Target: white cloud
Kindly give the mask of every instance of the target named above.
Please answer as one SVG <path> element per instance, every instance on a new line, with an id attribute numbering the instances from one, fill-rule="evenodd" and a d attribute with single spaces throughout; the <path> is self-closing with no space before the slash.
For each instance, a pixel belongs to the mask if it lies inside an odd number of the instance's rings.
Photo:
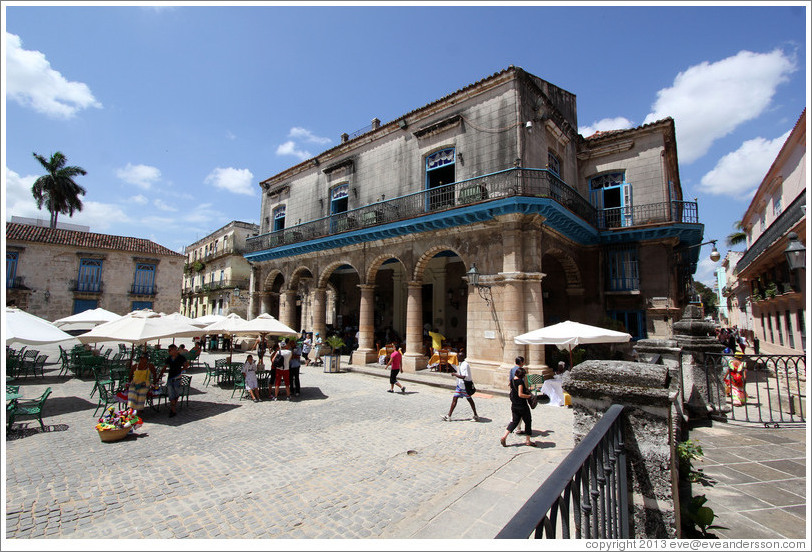
<path id="1" fill-rule="evenodd" d="M 235 134 L 228 130 L 226 132 L 226 137 L 227 139 L 232 141 L 236 139 L 237 138 Z"/>
<path id="2" fill-rule="evenodd" d="M 599 121 L 595 122 L 588 126 L 579 128 L 579 132 L 583 137 L 588 137 L 598 131 L 605 131 L 625 129 L 631 128 L 635 126 L 633 122 L 623 117 L 617 117 L 613 118 L 605 118 Z"/>
<path id="3" fill-rule="evenodd" d="M 692 162 L 706 154 L 714 141 L 725 136 L 742 124 L 759 116 L 768 108 L 778 86 L 788 80 L 788 75 L 797 69 L 796 64 L 779 49 L 763 54 L 743 50 L 735 55 L 717 62 L 702 62 L 678 74 L 674 81 L 673 86 L 659 91 L 651 113 L 646 117 L 644 124 L 670 116 L 674 118 L 678 137 L 680 161 L 687 164 Z"/>
<path id="4" fill-rule="evenodd" d="M 23 50 L 20 36 L 5 32 L 6 66 L 6 89 L 7 97 L 26 107 L 31 107 L 36 111 L 51 117 L 66 119 L 73 117 L 78 111 L 91 107 L 101 108 L 102 104 L 96 100 L 86 83 L 68 81 L 57 71 L 53 69 L 43 53 L 32 50 Z"/>
<path id="5" fill-rule="evenodd" d="M 129 163 L 122 169 L 116 169 L 116 176 L 123 181 L 146 190 L 151 188 L 152 184 L 156 183 L 161 177 L 161 171 L 155 167 L 144 165 L 133 165 Z"/>
<path id="6" fill-rule="evenodd" d="M 5 169 L 6 213 L 9 219 L 12 215 L 22 217 L 43 218 L 47 221 L 50 217 L 50 213 L 44 208 L 41 210 L 37 209 L 35 200 L 31 192 L 31 188 L 38 177 L 39 176 L 33 175 L 22 176 L 7 167 Z"/>
<path id="7" fill-rule="evenodd" d="M 746 141 L 736 150 L 721 158 L 713 169 L 702 177 L 700 187 L 704 192 L 713 195 L 726 195 L 742 200 L 749 200 L 757 189 L 789 135 L 789 131 L 773 140 L 767 140 L 761 137 Z"/>
<path id="8" fill-rule="evenodd" d="M 178 210 L 178 209 L 168 204 L 164 201 L 160 199 L 153 200 L 153 205 L 158 209 L 162 211 L 169 212 L 174 212 Z"/>
<path id="9" fill-rule="evenodd" d="M 60 221 L 89 226 L 91 232 L 109 233 L 116 225 L 130 222 L 131 218 L 117 205 L 92 201 L 83 201 L 83 210 L 80 212 L 75 212 L 73 216 L 69 218 L 65 215 L 60 215 Z"/>
<path id="10" fill-rule="evenodd" d="M 297 149 L 297 147 L 294 141 L 289 141 L 282 144 L 277 148 L 276 153 L 278 155 L 292 155 L 299 158 L 300 160 L 304 160 L 312 157 L 312 155 L 309 151 Z"/>
<path id="11" fill-rule="evenodd" d="M 140 194 L 135 196 L 130 197 L 128 201 L 139 205 L 144 205 L 148 204 L 148 199 L 144 196 Z"/>
<path id="12" fill-rule="evenodd" d="M 306 142 L 318 144 L 328 144 L 332 142 L 330 138 L 316 136 L 311 131 L 301 127 L 292 127 L 287 137 Z"/>
<path id="13" fill-rule="evenodd" d="M 715 262 L 710 259 L 704 249 L 700 254 L 700 258 L 698 263 L 696 272 L 693 279 L 703 283 L 712 289 L 714 289 L 716 278 L 715 271 L 720 266 L 718 261 Z M 703 259 L 702 255 L 706 255 Z"/>
<path id="14" fill-rule="evenodd" d="M 184 223 L 191 223 L 195 224 L 199 223 L 203 225 L 199 230 L 204 231 L 204 235 L 210 233 L 212 227 L 218 227 L 217 221 L 223 220 L 223 213 L 213 207 L 212 203 L 203 203 L 205 204 L 196 205 L 194 209 L 187 212 L 183 218 Z"/>
<path id="15" fill-rule="evenodd" d="M 217 167 L 205 179 L 205 183 L 228 191 L 237 194 L 244 195 L 255 196 L 255 191 L 252 185 L 253 174 L 248 169 L 222 168 Z"/>

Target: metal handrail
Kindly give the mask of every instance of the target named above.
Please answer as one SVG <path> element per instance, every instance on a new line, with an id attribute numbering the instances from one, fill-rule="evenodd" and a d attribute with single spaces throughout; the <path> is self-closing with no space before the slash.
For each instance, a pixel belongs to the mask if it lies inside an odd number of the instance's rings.
<path id="1" fill-rule="evenodd" d="M 628 497 L 625 444 L 623 433 L 622 405 L 613 404 L 593 428 L 559 465 L 540 487 L 494 538 L 501 539 L 526 539 L 532 535 L 536 538 L 570 538 L 570 521 L 574 523 L 574 538 L 629 538 Z M 561 524 L 560 535 L 557 535 L 559 518 Z"/>

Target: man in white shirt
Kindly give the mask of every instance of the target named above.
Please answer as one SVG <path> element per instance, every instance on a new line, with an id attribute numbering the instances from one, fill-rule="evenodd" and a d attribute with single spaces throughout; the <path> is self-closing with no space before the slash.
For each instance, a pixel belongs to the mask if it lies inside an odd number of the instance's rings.
<path id="1" fill-rule="evenodd" d="M 458 355 L 459 364 L 457 372 L 451 373 L 456 379 L 456 388 L 452 400 L 449 413 L 441 418 L 445 421 L 451 421 L 451 416 L 457 404 L 458 398 L 466 398 L 471 406 L 474 415 L 471 421 L 477 422 L 479 419 L 474 401 L 471 397 L 474 391 L 470 367 L 468 363 L 465 359 L 465 353 L 461 351 Z"/>

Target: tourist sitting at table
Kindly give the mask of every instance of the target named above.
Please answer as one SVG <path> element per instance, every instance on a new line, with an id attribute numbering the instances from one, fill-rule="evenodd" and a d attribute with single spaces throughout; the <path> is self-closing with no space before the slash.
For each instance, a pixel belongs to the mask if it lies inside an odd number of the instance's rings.
<path id="1" fill-rule="evenodd" d="M 201 346 L 199 342 L 195 342 L 195 343 L 192 349 L 188 351 L 185 355 L 188 361 L 192 361 L 196 360 L 199 356 L 202 350 Z"/>
<path id="2" fill-rule="evenodd" d="M 129 377 L 129 385 L 127 395 L 128 407 L 133 409 L 137 412 L 144 409 L 151 382 L 156 376 L 156 370 L 154 365 L 149 361 L 149 357 L 147 353 L 143 351 L 137 363 L 131 366 Z"/>

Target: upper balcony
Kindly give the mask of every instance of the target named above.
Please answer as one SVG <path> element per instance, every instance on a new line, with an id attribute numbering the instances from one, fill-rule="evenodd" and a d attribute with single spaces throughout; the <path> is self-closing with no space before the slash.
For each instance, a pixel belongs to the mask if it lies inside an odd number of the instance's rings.
<path id="1" fill-rule="evenodd" d="M 609 209 L 598 210 L 579 193 L 548 170 L 513 168 L 414 193 L 321 218 L 277 231 L 246 239 L 247 258 L 254 262 L 427 230 L 461 225 L 490 219 L 501 214 L 515 212 L 543 214 L 546 224 L 584 244 L 624 241 L 632 238 L 621 230 L 670 226 L 679 223 L 698 225 L 697 203 L 674 201 Z M 657 237 L 654 230 L 646 236 Z M 698 242 L 702 232 L 694 238 Z M 636 240 L 644 237 L 638 233 Z M 690 232 L 696 235 L 696 227 Z"/>

